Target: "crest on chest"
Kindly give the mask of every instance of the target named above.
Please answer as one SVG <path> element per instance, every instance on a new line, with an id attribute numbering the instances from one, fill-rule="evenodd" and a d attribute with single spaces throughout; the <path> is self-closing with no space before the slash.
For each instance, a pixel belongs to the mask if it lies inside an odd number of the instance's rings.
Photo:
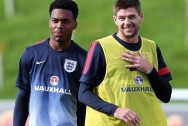
<path id="1" fill-rule="evenodd" d="M 65 59 L 64 68 L 64 70 L 68 71 L 66 72 L 71 72 L 75 71 L 77 65 L 77 61 L 72 60 L 68 59 Z"/>

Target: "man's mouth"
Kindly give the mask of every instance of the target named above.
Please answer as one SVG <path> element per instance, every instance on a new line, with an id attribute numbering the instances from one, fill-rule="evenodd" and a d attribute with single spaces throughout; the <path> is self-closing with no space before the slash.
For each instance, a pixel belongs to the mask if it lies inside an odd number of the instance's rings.
<path id="1" fill-rule="evenodd" d="M 63 34 L 63 32 L 62 31 L 59 31 L 55 32 L 55 35 L 58 36 L 62 36 Z"/>
<path id="2" fill-rule="evenodd" d="M 134 26 L 132 25 L 130 26 L 125 26 L 123 29 L 129 32 L 130 31 L 131 33 L 134 29 Z"/>

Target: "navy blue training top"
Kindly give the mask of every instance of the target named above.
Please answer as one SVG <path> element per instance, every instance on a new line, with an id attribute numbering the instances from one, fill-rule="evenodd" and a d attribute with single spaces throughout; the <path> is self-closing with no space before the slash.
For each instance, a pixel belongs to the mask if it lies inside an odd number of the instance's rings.
<path id="1" fill-rule="evenodd" d="M 79 46 L 74 42 L 72 40 L 71 46 L 68 50 L 64 51 L 56 51 L 50 47 L 49 43 L 49 39 L 48 39 L 41 42 L 26 48 L 22 55 L 19 66 L 19 71 L 16 83 L 16 86 L 22 89 L 30 90 L 29 109 L 29 120 L 30 126 L 36 126 L 38 125 L 43 126 L 52 125 L 50 126 L 56 125 L 77 126 L 77 111 L 79 110 L 81 113 L 78 114 L 78 116 L 85 116 L 85 110 L 80 111 L 78 99 L 79 80 L 84 64 L 86 55 L 86 51 Z M 84 120 L 81 121 L 84 122 Z"/>

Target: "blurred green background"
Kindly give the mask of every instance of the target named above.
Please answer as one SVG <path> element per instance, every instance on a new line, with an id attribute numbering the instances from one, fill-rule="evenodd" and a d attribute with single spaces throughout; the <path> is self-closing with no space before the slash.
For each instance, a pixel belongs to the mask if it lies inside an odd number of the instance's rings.
<path id="1" fill-rule="evenodd" d="M 14 0 L 14 5 L 15 11 L 13 16 L 6 16 L 5 12 L 4 1 L 2 0 L 0 2 L 0 52 L 2 56 L 3 68 L 3 83 L 0 88 L 0 99 L 16 99 L 17 88 L 15 87 L 15 83 L 18 70 L 18 65 L 20 57 L 25 47 L 40 41 L 47 38 L 50 34 L 48 25 L 49 17 L 49 13 L 48 11 L 49 5 L 53 0 L 47 0 L 43 1 L 35 0 L 28 1 L 24 0 Z M 171 82 L 173 88 L 188 88 L 188 66 L 187 68 L 188 60 L 188 48 L 185 47 L 185 31 L 186 31 L 185 0 L 178 0 L 174 1 L 170 0 L 154 0 L 156 1 L 141 0 L 142 5 L 142 9 L 144 13 L 144 21 L 143 21 L 140 34 L 144 37 L 155 41 L 161 49 L 163 56 L 171 71 L 173 78 Z M 74 36 L 74 40 L 83 47 L 88 50 L 91 44 L 94 40 L 117 32 L 117 28 L 114 24 L 112 17 L 113 13 L 112 11 L 112 7 L 114 0 L 97 0 L 93 1 L 85 0 L 77 0 L 78 5 L 80 10 L 78 20 L 78 27 L 75 32 Z"/>

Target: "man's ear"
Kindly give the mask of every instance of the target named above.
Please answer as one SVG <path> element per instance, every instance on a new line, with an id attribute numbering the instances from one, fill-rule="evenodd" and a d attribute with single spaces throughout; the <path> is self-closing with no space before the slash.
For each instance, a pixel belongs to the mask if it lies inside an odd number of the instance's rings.
<path id="1" fill-rule="evenodd" d="M 50 18 L 49 20 L 49 29 L 50 27 Z"/>
<path id="2" fill-rule="evenodd" d="M 143 11 L 140 15 L 141 21 L 142 22 L 144 18 L 144 14 Z"/>
<path id="3" fill-rule="evenodd" d="M 113 16 L 113 19 L 115 24 L 117 25 L 117 18 L 114 14 Z"/>
<path id="4" fill-rule="evenodd" d="M 77 27 L 78 23 L 76 20 L 75 22 L 74 31 Z"/>

